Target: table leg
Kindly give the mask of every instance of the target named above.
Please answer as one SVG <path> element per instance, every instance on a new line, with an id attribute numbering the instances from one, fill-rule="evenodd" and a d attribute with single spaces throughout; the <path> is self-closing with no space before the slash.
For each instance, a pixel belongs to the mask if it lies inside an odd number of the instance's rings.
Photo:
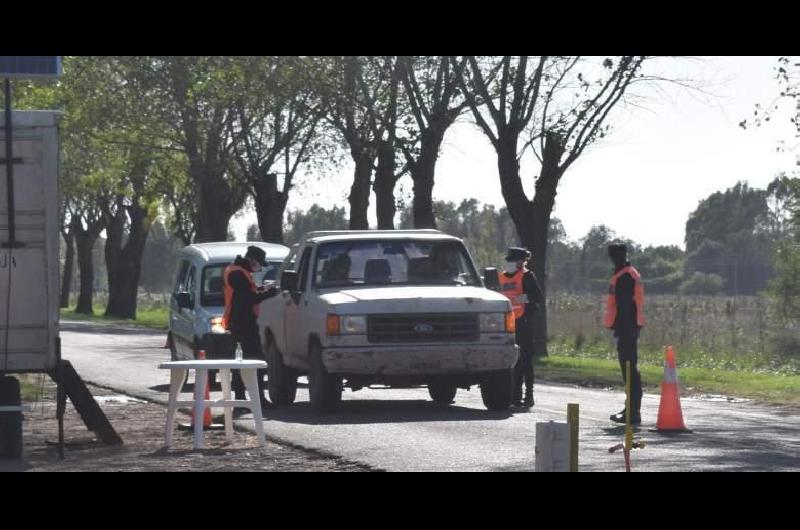
<path id="1" fill-rule="evenodd" d="M 230 369 L 220 369 L 219 373 L 223 396 L 223 400 L 227 401 L 231 400 L 231 373 Z M 232 422 L 232 411 L 230 406 L 226 405 L 224 408 L 224 414 L 225 434 L 227 442 L 232 442 L 233 433 Z"/>
<path id="2" fill-rule="evenodd" d="M 263 420 L 261 408 L 261 398 L 258 387 L 257 378 L 257 369 L 242 369 L 241 374 L 246 386 L 250 399 L 250 407 L 253 413 L 256 432 L 260 442 L 263 446 L 265 443 L 265 438 L 263 430 Z"/>
<path id="3" fill-rule="evenodd" d="M 174 419 L 177 408 L 177 401 L 187 370 L 179 368 L 174 368 L 170 370 L 170 389 L 166 422 L 165 439 L 166 446 L 170 447 L 172 443 L 174 428 Z"/>
<path id="4" fill-rule="evenodd" d="M 205 393 L 207 382 L 207 376 L 208 370 L 205 368 L 196 368 L 195 373 L 195 397 L 194 436 L 194 449 L 203 449 L 203 421 L 205 406 Z"/>

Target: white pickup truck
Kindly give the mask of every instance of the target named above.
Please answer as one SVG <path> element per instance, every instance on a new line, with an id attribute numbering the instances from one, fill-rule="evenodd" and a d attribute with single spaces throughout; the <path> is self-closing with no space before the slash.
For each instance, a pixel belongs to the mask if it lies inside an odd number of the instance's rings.
<path id="1" fill-rule="evenodd" d="M 490 410 L 504 410 L 510 407 L 514 366 L 518 358 L 511 305 L 506 297 L 485 287 L 462 240 L 435 230 L 399 230 L 387 231 L 308 232 L 285 258 L 278 280 L 282 294 L 262 302 L 258 320 L 268 364 L 268 386 L 270 398 L 276 405 L 291 404 L 295 399 L 298 375 L 308 375 L 311 408 L 318 413 L 335 410 L 345 385 L 354 390 L 377 384 L 398 387 L 427 386 L 433 401 L 451 404 L 458 388 L 479 384 L 484 405 Z"/>

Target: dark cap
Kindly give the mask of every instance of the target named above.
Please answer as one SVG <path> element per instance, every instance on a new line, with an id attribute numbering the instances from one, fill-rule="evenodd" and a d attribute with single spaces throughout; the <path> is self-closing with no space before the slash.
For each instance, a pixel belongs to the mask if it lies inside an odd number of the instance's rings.
<path id="1" fill-rule="evenodd" d="M 622 259 L 626 258 L 627 254 L 627 245 L 620 243 L 613 243 L 608 245 L 608 254 L 611 259 Z"/>
<path id="2" fill-rule="evenodd" d="M 246 258 L 250 258 L 255 260 L 263 266 L 267 266 L 266 257 L 265 251 L 261 248 L 256 246 L 248 246 L 247 251 L 245 255 Z"/>
<path id="3" fill-rule="evenodd" d="M 526 260 L 530 258 L 531 254 L 527 249 L 518 247 L 509 247 L 505 257 L 506 261 L 522 261 Z"/>

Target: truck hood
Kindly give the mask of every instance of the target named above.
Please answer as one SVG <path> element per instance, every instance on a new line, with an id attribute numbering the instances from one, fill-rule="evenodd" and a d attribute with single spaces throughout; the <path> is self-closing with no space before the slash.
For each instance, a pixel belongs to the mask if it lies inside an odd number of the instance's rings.
<path id="1" fill-rule="evenodd" d="M 337 313 L 344 314 L 387 313 L 467 312 L 506 312 L 511 310 L 510 302 L 504 295 L 481 287 L 463 286 L 437 286 L 402 286 L 342 289 L 337 291 L 320 294 L 320 299 L 326 303 L 336 307 Z"/>

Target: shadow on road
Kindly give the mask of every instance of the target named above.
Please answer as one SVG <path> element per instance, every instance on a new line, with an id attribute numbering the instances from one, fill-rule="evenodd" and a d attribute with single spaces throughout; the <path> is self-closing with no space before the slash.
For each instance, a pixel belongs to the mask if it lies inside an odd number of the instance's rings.
<path id="1" fill-rule="evenodd" d="M 63 320 L 59 322 L 59 331 L 93 334 L 118 335 L 154 335 L 163 334 L 166 339 L 166 330 L 162 330 L 151 328 L 96 322 L 68 321 Z"/>
<path id="2" fill-rule="evenodd" d="M 454 422 L 503 420 L 512 417 L 511 411 L 496 412 L 449 405 L 443 405 L 424 400 L 344 400 L 335 412 L 326 414 L 313 413 L 308 402 L 302 401 L 287 407 L 281 407 L 265 411 L 265 419 L 289 423 L 312 425 L 330 425 L 365 424 L 450 421 Z M 240 419 L 253 419 L 249 414 Z"/>

